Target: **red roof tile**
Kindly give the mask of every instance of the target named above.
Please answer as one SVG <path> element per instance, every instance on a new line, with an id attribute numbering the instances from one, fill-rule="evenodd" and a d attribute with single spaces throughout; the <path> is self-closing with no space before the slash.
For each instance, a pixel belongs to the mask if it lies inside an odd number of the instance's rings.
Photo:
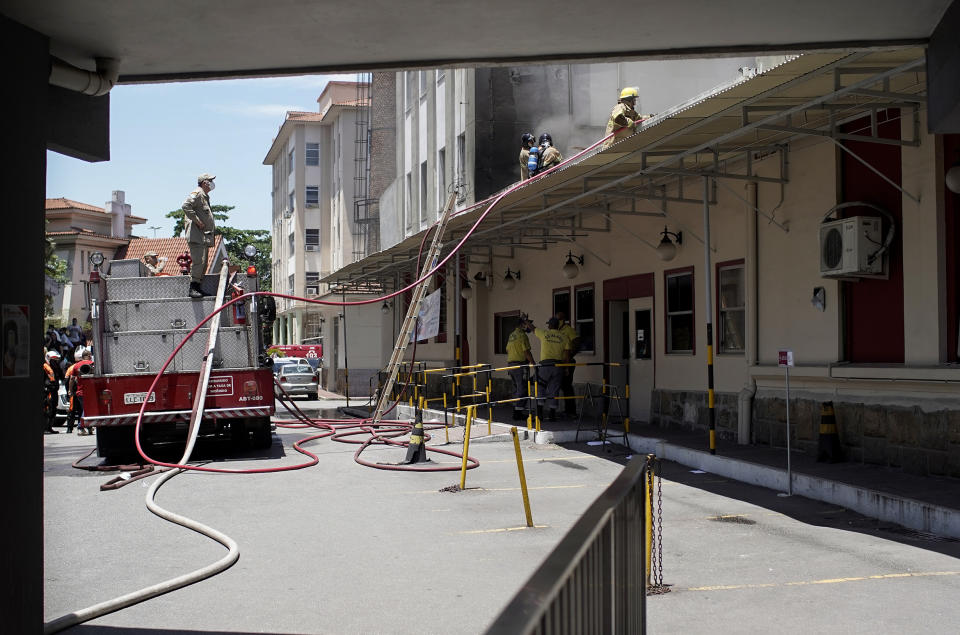
<path id="1" fill-rule="evenodd" d="M 71 209 L 77 209 L 105 213 L 104 208 L 95 206 L 61 197 L 61 198 L 46 199 L 45 210 Z"/>
<path id="2" fill-rule="evenodd" d="M 181 254 L 190 250 L 185 237 L 176 237 L 174 238 L 133 238 L 126 247 L 118 250 L 116 259 L 141 259 L 149 251 L 156 251 L 159 257 L 167 257 L 168 260 L 163 272 L 176 276 L 179 272 L 175 259 Z M 208 273 L 214 264 L 213 257 L 222 241 L 222 235 L 216 235 L 214 246 L 208 247 Z"/>

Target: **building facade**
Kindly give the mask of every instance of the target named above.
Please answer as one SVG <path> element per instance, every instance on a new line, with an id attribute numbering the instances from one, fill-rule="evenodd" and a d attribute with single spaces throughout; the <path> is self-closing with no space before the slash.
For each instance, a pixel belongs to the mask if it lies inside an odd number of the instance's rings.
<path id="1" fill-rule="evenodd" d="M 108 261 L 132 239 L 133 226 L 145 223 L 148 219 L 131 215 L 131 205 L 126 203 L 124 191 L 113 191 L 111 198 L 103 208 L 63 198 L 46 199 L 45 213 L 47 222 L 47 237 L 54 242 L 56 255 L 67 263 L 66 283 L 49 285 L 53 298 L 53 314 L 49 318 L 68 325 L 74 317 L 82 324 L 88 321 L 89 312 L 83 284 L 88 278 L 91 266 L 89 258 L 92 253 L 101 252 Z"/>

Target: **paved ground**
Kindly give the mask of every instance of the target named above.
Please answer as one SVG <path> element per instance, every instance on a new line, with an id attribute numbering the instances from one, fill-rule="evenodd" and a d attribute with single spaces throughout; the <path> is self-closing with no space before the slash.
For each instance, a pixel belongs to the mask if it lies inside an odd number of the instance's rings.
<path id="1" fill-rule="evenodd" d="M 525 529 L 512 443 L 482 443 L 478 437 L 469 452 L 482 466 L 467 473 L 468 491 L 454 494 L 438 491 L 459 481 L 459 472 L 412 474 L 362 468 L 351 459 L 356 447 L 321 439 L 309 446 L 321 457 L 319 466 L 272 475 L 178 475 L 159 491 L 158 503 L 226 532 L 240 543 L 241 561 L 217 577 L 72 629 L 79 633 L 480 633 L 627 460 L 626 451 L 584 444 L 522 444 L 536 529 Z M 648 599 L 649 633 L 894 632 L 953 633 L 960 620 L 960 543 L 875 521 L 838 507 L 798 497 L 781 498 L 774 492 L 665 462 L 663 485 L 663 576 L 673 592 Z M 98 489 L 111 475 L 74 470 L 69 464 L 94 445 L 94 437 L 45 436 L 45 540 L 46 620 L 218 560 L 222 546 L 152 516 L 142 504 L 150 478 L 109 493 Z M 291 444 L 306 433 L 280 428 L 270 452 L 228 458 L 215 447 L 203 447 L 205 460 L 239 468 L 301 463 Z M 404 451 L 380 449 L 363 456 L 376 461 L 399 462 Z M 342 405 L 336 401 L 299 403 L 312 409 Z M 456 466 L 456 459 L 437 456 L 436 464 Z M 444 434 L 435 432 L 431 444 L 444 443 Z"/>

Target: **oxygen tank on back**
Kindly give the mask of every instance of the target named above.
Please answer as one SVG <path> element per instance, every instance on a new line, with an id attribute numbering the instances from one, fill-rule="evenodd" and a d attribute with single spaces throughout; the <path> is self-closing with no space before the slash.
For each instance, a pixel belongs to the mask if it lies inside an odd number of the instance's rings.
<path id="1" fill-rule="evenodd" d="M 528 161 L 527 165 L 530 177 L 533 177 L 536 173 L 538 169 L 539 165 L 539 148 L 536 146 L 534 146 L 529 149 L 529 154 Z"/>

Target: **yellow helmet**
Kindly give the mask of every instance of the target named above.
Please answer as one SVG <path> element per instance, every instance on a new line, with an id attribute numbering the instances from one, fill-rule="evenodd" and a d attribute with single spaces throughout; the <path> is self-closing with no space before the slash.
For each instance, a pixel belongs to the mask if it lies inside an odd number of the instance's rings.
<path id="1" fill-rule="evenodd" d="M 627 87 L 623 88 L 620 94 L 619 99 L 635 98 L 639 98 L 639 92 L 637 87 Z"/>

